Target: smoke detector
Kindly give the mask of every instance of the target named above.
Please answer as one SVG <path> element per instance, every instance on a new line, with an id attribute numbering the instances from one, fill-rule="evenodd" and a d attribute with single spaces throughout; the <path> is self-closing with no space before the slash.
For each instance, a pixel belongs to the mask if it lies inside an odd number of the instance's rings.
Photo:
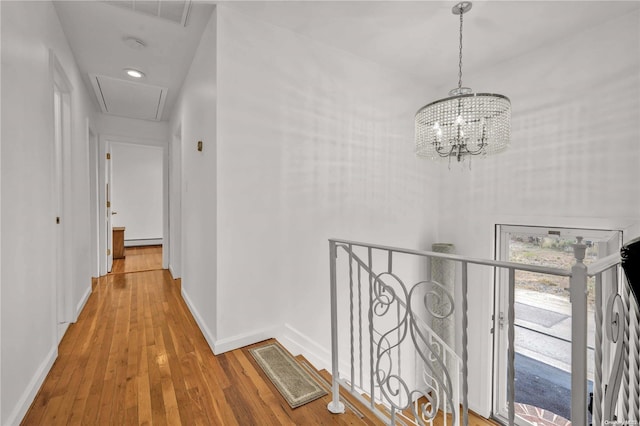
<path id="1" fill-rule="evenodd" d="M 143 41 L 138 39 L 134 37 L 127 37 L 123 39 L 123 41 L 126 45 L 132 49 L 136 50 L 140 50 L 145 49 L 146 45 Z"/>

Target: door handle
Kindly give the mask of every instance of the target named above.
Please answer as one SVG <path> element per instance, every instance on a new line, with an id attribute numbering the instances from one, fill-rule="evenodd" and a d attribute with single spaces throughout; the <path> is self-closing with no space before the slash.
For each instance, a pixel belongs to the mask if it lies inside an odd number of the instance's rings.
<path id="1" fill-rule="evenodd" d="M 117 214 L 117 211 L 111 211 L 113 212 L 110 214 L 115 215 Z"/>

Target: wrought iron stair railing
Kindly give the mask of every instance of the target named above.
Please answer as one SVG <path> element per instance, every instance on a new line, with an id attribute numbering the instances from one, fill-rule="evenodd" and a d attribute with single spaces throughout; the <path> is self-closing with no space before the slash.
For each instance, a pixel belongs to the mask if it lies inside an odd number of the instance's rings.
<path id="1" fill-rule="evenodd" d="M 640 418 L 640 337 L 638 306 L 624 282 L 620 283 L 620 255 L 614 255 L 587 266 L 583 264 L 585 246 L 580 237 L 574 247 L 576 262 L 571 270 L 566 270 L 508 262 L 472 258 L 456 255 L 384 246 L 337 239 L 330 239 L 330 274 L 332 373 L 332 400 L 328 407 L 331 412 L 340 413 L 345 409 L 339 399 L 340 385 L 372 410 L 386 424 L 432 424 L 439 415 L 443 424 L 468 425 L 468 293 L 470 265 L 508 272 L 507 347 L 507 423 L 516 425 L 514 380 L 515 376 L 514 310 L 515 271 L 527 271 L 570 278 L 572 313 L 571 416 L 573 425 L 587 425 L 588 409 L 586 354 L 587 348 L 587 278 L 596 276 L 596 304 L 595 369 L 593 403 L 593 425 L 616 421 L 638 422 Z M 454 263 L 460 272 L 459 303 L 440 283 L 427 279 L 430 259 L 443 259 Z M 458 316 L 457 342 L 446 342 L 431 328 L 435 320 L 448 319 L 455 323 Z M 611 274 L 612 285 L 603 286 L 603 274 Z M 451 307 L 444 311 L 432 309 L 435 303 Z M 347 356 L 339 357 L 346 348 Z"/>
<path id="2" fill-rule="evenodd" d="M 458 374 L 449 375 L 449 368 L 459 372 L 461 361 L 453 349 L 447 345 L 411 307 L 416 304 L 417 296 L 423 289 L 422 295 L 431 294 L 428 285 L 439 286 L 438 282 L 420 281 L 408 289 L 389 264 L 387 271 L 376 275 L 371 268 L 346 245 L 337 244 L 336 248 L 342 248 L 348 253 L 350 266 L 349 277 L 349 331 L 350 363 L 348 379 L 341 379 L 337 381 L 362 403 L 369 407 L 380 419 L 394 424 L 412 415 L 427 420 L 435 418 L 439 410 L 448 413 L 455 419 L 459 414 L 452 408 L 460 406 Z M 403 379 L 401 357 L 407 347 L 416 349 L 417 361 L 422 364 L 422 388 L 417 388 L 415 383 L 409 383 Z M 447 294 L 449 310 L 439 317 L 443 319 L 453 315 L 453 297 L 443 290 L 442 294 Z M 363 297 L 368 300 L 369 309 L 363 314 Z M 364 314 L 367 318 L 367 331 L 362 328 Z M 365 280 L 369 281 L 369 286 L 363 286 L 363 271 Z M 363 335 L 368 333 L 368 341 L 363 344 Z M 368 383 L 363 379 L 368 368 Z M 354 265 L 357 275 L 354 279 Z M 357 307 L 352 303 L 357 300 Z M 429 311 L 429 304 L 424 306 Z"/>

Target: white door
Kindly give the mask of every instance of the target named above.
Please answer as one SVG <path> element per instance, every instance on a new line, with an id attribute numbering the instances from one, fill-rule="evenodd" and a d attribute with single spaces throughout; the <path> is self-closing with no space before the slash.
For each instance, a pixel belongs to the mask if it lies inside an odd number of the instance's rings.
<path id="1" fill-rule="evenodd" d="M 569 297 L 569 278 L 517 271 L 515 290 L 515 390 L 516 414 L 546 411 L 570 420 L 571 390 L 571 304 Z M 585 265 L 619 250 L 623 234 L 619 231 L 499 225 L 497 230 L 498 240 L 497 255 L 500 260 L 558 268 L 568 270 L 575 262 L 572 245 L 580 235 L 588 246 L 585 261 Z M 494 413 L 501 420 L 508 420 L 507 403 L 507 289 L 508 277 L 504 271 L 497 279 L 495 323 L 496 336 L 495 353 Z M 593 318 L 594 296 L 594 279 L 589 279 L 589 292 L 588 358 L 587 365 L 589 380 L 593 381 L 593 361 L 594 331 Z M 516 425 L 532 425 L 535 418 L 516 415 Z"/>
<path id="2" fill-rule="evenodd" d="M 70 159 L 72 118 L 71 111 L 71 85 L 54 53 L 50 50 L 50 61 L 53 77 L 53 128 L 54 132 L 53 139 L 53 201 L 56 227 L 54 248 L 55 252 L 55 276 L 54 280 L 56 303 L 56 314 L 55 321 L 57 340 L 60 341 L 73 318 L 72 297 L 72 281 L 70 272 L 73 271 L 73 260 L 69 254 L 69 247 L 70 229 L 68 205 L 65 207 L 65 199 L 68 195 L 65 190 L 71 187 L 70 169 L 69 171 Z"/>
<path id="3" fill-rule="evenodd" d="M 63 178 L 62 165 L 63 155 L 62 151 L 63 125 L 63 108 L 62 93 L 58 85 L 54 85 L 54 162 L 53 166 L 54 172 L 54 202 L 56 229 L 55 236 L 55 263 L 56 267 L 55 278 L 56 310 L 56 321 L 57 325 L 56 333 L 58 342 L 60 341 L 66 329 L 67 324 L 64 320 L 65 303 L 64 280 L 64 253 L 62 216 L 63 208 Z"/>
<path id="4" fill-rule="evenodd" d="M 110 143 L 107 143 L 107 154 L 105 158 L 105 171 L 106 193 L 106 230 L 107 252 L 107 272 L 111 272 L 113 261 L 113 244 L 112 237 L 113 233 L 112 226 L 113 228 L 112 221 L 111 193 L 112 187 L 111 179 L 112 173 L 111 160 L 110 147 Z"/>

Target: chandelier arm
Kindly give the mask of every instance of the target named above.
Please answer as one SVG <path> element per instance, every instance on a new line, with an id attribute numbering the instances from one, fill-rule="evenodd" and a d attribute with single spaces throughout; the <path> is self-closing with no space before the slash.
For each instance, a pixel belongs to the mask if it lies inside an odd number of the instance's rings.
<path id="1" fill-rule="evenodd" d="M 465 143 L 465 149 L 466 153 L 473 155 L 478 155 L 483 153 L 487 144 L 486 144 L 483 140 L 476 150 L 472 150 L 466 147 L 468 146 Z"/>
<path id="2" fill-rule="evenodd" d="M 479 155 L 484 153 L 484 148 L 486 147 L 486 143 L 482 143 L 476 150 L 471 150 L 464 144 L 454 144 L 450 145 L 450 149 L 446 150 L 443 146 L 436 146 L 435 150 L 438 155 L 443 158 L 455 156 L 459 161 L 462 156 L 467 155 Z"/>
<path id="3" fill-rule="evenodd" d="M 462 155 L 479 155 L 483 153 L 486 145 L 482 145 L 476 150 L 469 150 L 466 146 L 459 144 L 454 144 L 450 146 L 450 149 L 446 150 L 441 146 L 435 148 L 436 153 L 443 158 L 454 156 L 458 157 Z"/>
<path id="4" fill-rule="evenodd" d="M 473 150 L 465 149 L 465 153 L 471 155 L 480 155 L 484 153 L 485 152 L 484 147 L 487 145 L 481 145 L 477 150 Z"/>
<path id="5" fill-rule="evenodd" d="M 443 146 L 439 145 L 435 147 L 436 154 L 437 153 L 441 158 L 451 157 L 454 149 L 455 149 L 455 145 L 451 145 L 451 149 L 445 150 Z"/>

